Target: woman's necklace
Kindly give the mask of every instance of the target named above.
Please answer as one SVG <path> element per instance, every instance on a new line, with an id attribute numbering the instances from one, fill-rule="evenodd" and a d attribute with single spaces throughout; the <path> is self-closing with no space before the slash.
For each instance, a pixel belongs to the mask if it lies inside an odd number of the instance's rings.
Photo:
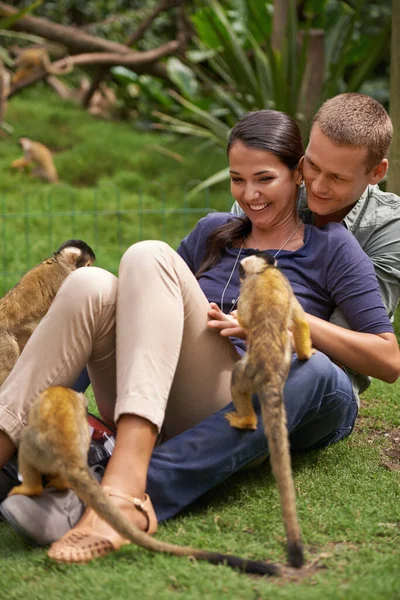
<path id="1" fill-rule="evenodd" d="M 220 307 L 221 305 L 221 311 L 224 312 L 224 299 L 225 293 L 229 285 L 234 273 L 240 257 L 244 244 L 242 244 L 240 248 L 236 259 L 234 265 L 230 274 L 227 282 L 222 293 L 221 298 Z M 299 220 L 299 222 L 293 231 L 288 238 L 280 248 L 274 255 L 275 259 L 278 255 L 285 247 L 293 237 L 299 228 L 303 221 Z M 238 296 L 237 298 L 232 300 L 232 306 L 227 314 L 230 314 L 234 309 L 238 300 Z"/>

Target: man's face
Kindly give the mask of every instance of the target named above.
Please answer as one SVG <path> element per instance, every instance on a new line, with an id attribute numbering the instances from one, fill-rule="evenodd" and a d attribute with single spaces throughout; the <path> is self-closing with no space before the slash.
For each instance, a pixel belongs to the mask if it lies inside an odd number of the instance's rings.
<path id="1" fill-rule="evenodd" d="M 311 130 L 309 143 L 305 155 L 302 166 L 304 182 L 306 186 L 308 206 L 312 212 L 323 217 L 330 216 L 330 220 L 340 221 L 350 210 L 370 183 L 376 183 L 383 177 L 386 167 L 382 174 L 378 175 L 375 167 L 371 172 L 366 172 L 366 149 L 347 145 L 338 145 L 322 132 L 316 123 Z"/>

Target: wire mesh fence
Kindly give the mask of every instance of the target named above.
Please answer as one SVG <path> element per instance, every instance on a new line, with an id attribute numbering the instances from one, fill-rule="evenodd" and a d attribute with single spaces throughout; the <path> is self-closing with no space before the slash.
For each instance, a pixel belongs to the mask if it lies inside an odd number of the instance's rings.
<path id="1" fill-rule="evenodd" d="M 218 206 L 212 206 L 212 197 L 208 191 L 193 201 L 189 201 L 188 192 L 196 182 L 186 184 L 180 206 L 173 205 L 174 199 L 169 197 L 166 189 L 152 181 L 151 190 L 136 190 L 131 194 L 123 193 L 115 186 L 82 191 L 63 185 L 55 186 L 17 199 L 6 194 L 0 195 L 0 224 L 2 241 L 0 255 L 0 296 L 12 287 L 27 270 L 52 253 L 67 239 L 82 239 L 92 247 L 96 254 L 96 265 L 116 273 L 121 256 L 131 244 L 144 239 L 162 239 L 175 248 L 201 217 L 214 210 L 229 210 L 232 202 L 228 194 L 217 202 Z"/>

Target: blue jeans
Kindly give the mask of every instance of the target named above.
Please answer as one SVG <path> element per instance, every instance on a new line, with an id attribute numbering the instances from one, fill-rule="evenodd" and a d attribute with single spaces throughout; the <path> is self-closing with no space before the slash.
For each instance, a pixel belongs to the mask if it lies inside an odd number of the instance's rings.
<path id="1" fill-rule="evenodd" d="M 159 521 L 171 518 L 202 495 L 250 463 L 268 453 L 268 447 L 262 423 L 259 402 L 254 402 L 258 418 L 257 430 L 251 431 L 239 430 L 231 427 L 223 415 L 234 409 L 232 403 L 190 429 L 162 444 L 153 451 L 148 473 L 147 492 L 151 498 Z M 296 451 L 324 447 L 349 435 L 353 429 L 358 410 L 351 383 L 345 372 L 334 364 L 323 354 L 319 352 L 307 361 L 300 361 L 294 356 L 284 391 L 284 395 L 291 450 Z"/>
<path id="2" fill-rule="evenodd" d="M 170 439 L 154 449 L 148 470 L 147 491 L 151 498 L 159 521 L 163 521 L 174 516 L 202 495 L 250 463 L 268 453 L 268 447 L 262 423 L 259 403 L 256 399 L 254 404 L 258 417 L 257 430 L 251 431 L 239 430 L 231 427 L 223 415 L 234 409 L 232 403 L 190 429 Z M 358 408 L 350 380 L 344 371 L 333 363 L 324 354 L 317 352 L 309 361 L 299 361 L 295 355 L 284 390 L 284 395 L 291 450 L 298 451 L 324 447 L 348 436 L 353 430 Z M 86 383 L 82 374 L 81 384 Z"/>

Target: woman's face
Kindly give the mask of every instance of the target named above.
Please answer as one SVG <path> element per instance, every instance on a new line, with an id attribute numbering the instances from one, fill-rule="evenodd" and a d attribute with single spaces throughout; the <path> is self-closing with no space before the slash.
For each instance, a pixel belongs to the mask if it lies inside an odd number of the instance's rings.
<path id="1" fill-rule="evenodd" d="M 256 227 L 267 228 L 279 224 L 292 217 L 295 212 L 298 187 L 301 181 L 301 175 L 298 170 L 292 171 L 283 164 L 277 156 L 265 150 L 246 147 L 242 142 L 236 141 L 229 151 L 229 159 L 231 182 L 231 193 L 242 209 Z"/>

